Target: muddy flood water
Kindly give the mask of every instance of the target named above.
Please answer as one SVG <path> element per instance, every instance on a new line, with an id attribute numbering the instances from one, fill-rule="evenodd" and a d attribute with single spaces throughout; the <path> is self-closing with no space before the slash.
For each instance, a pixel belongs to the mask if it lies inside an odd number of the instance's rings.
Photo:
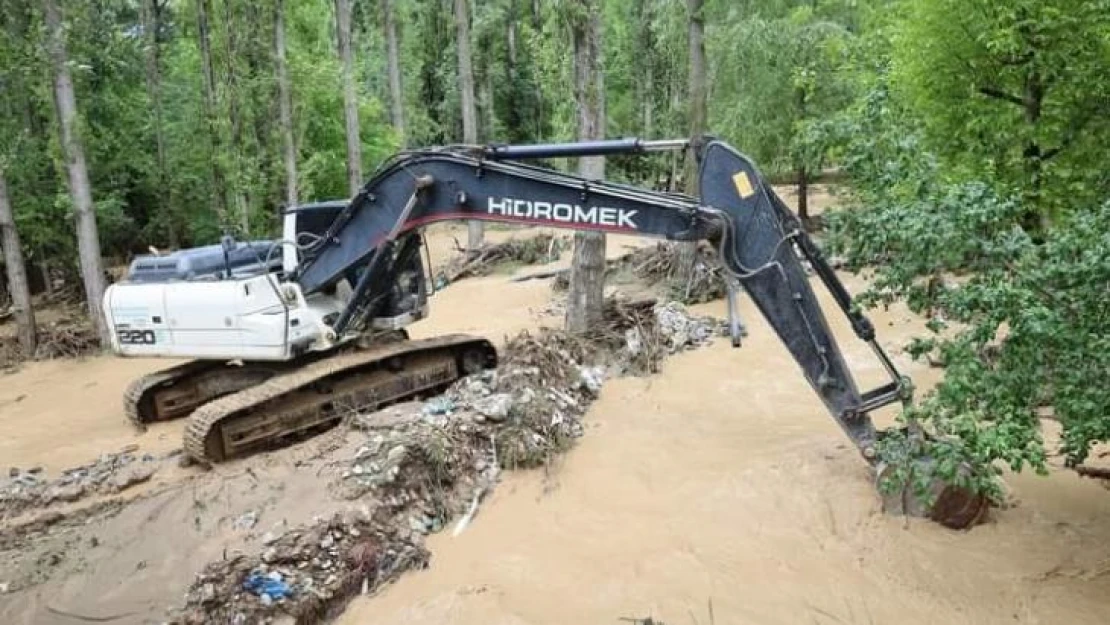
<path id="1" fill-rule="evenodd" d="M 882 515 L 868 473 L 762 320 L 745 301 L 742 311 L 751 333 L 741 349 L 724 342 L 670 359 L 659 377 L 610 381 L 588 415 L 589 429 L 579 446 L 548 471 L 509 475 L 466 531 L 454 538 L 448 533 L 429 538 L 434 557 L 430 570 L 409 575 L 377 597 L 357 601 L 339 622 L 348 625 L 395 623 L 613 623 L 649 617 L 668 624 L 927 623 L 1106 623 L 1110 585 L 1110 494 L 1096 482 L 1058 472 L 1049 477 L 1010 476 L 1015 507 L 997 512 L 989 523 L 965 533 Z M 884 345 L 896 351 L 914 327 L 906 313 L 873 315 Z M 848 357 L 864 383 L 878 381 L 879 368 L 863 345 L 844 341 Z M 898 362 L 923 388 L 936 381 L 936 373 L 899 355 Z M 701 310 L 724 315 L 723 305 L 706 305 Z M 837 323 L 839 337 L 849 336 L 843 323 Z"/>
<path id="2" fill-rule="evenodd" d="M 609 380 L 586 417 L 586 434 L 562 460 L 545 470 L 508 473 L 468 528 L 456 537 L 449 530 L 428 538 L 432 564 L 371 597 L 359 597 L 337 621 L 344 625 L 446 623 L 473 625 L 620 623 L 650 617 L 667 625 L 722 624 L 1098 624 L 1110 621 L 1110 493 L 1100 483 L 1054 469 L 1050 477 L 1007 476 L 1014 504 L 972 531 L 956 532 L 925 522 L 884 516 L 867 470 L 750 301 L 741 298 L 741 311 L 750 333 L 739 350 L 721 338 L 712 346 L 670 358 L 659 376 Z M 118 396 L 133 374 L 166 364 L 98 359 L 77 363 L 41 363 L 0 379 L 0 464 L 57 469 L 131 442 L 155 451 L 179 445 L 180 423 L 164 424 L 138 437 L 125 426 Z M 447 331 L 474 331 L 496 339 L 542 322 L 536 313 L 551 297 L 547 281 L 510 282 L 505 275 L 463 281 L 436 296 L 431 317 L 411 328 L 415 338 Z M 940 373 L 899 353 L 920 323 L 901 309 L 871 314 L 883 344 L 923 393 Z M 882 381 L 882 368 L 835 314 L 831 320 L 862 387 Z M 726 316 L 723 302 L 696 307 L 698 312 Z M 853 293 L 862 289 L 858 278 L 844 276 Z M 441 256 L 452 239 L 443 237 L 436 245 Z M 833 312 L 832 300 L 822 294 L 822 303 Z M 130 583 L 142 584 L 141 573 L 133 573 Z"/>

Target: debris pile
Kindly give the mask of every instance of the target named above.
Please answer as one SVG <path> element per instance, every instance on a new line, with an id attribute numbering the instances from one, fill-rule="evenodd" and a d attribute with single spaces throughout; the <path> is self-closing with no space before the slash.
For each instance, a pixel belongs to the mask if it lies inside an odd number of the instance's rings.
<path id="1" fill-rule="evenodd" d="M 74 358 L 90 354 L 99 349 L 99 340 L 93 327 L 80 314 L 76 313 L 51 322 L 39 322 L 37 329 L 37 346 L 34 354 L 28 355 L 20 344 L 16 334 L 0 336 L 0 368 L 9 369 L 23 362 L 34 359 Z"/>
<path id="2" fill-rule="evenodd" d="M 727 295 L 726 276 L 715 249 L 705 241 L 699 241 L 696 247 L 692 279 L 679 282 L 678 276 L 680 245 L 672 242 L 660 242 L 650 246 L 639 247 L 617 258 L 607 261 L 606 280 L 615 275 L 624 272 L 652 287 L 662 287 L 666 296 L 687 304 L 703 303 L 723 298 Z M 569 286 L 569 272 L 563 272 L 556 276 L 551 286 L 556 292 L 565 291 Z"/>
<path id="3" fill-rule="evenodd" d="M 569 246 L 569 238 L 548 233 L 540 233 L 533 236 L 521 238 L 512 238 L 499 243 L 485 243 L 478 250 L 468 251 L 456 244 L 459 255 L 453 258 L 440 273 L 438 282 L 441 286 L 464 278 L 488 275 L 496 268 L 508 264 L 522 264 L 526 265 L 541 264 L 556 261 Z"/>
<path id="4" fill-rule="evenodd" d="M 603 312 L 603 322 L 586 337 L 592 344 L 605 349 L 606 364 L 614 369 L 617 375 L 638 375 L 658 372 L 660 363 L 665 356 L 701 346 L 715 336 L 728 336 L 728 321 L 708 316 L 692 315 L 684 305 L 676 301 L 660 301 L 652 297 L 634 299 L 617 292 L 606 297 Z M 565 301 L 555 301 L 542 311 L 544 315 L 564 315 Z"/>
<path id="5" fill-rule="evenodd" d="M 431 556 L 419 541 L 412 540 L 410 532 L 396 526 L 388 516 L 364 511 L 337 514 L 304 527 L 293 529 L 278 537 L 266 535 L 264 551 L 252 556 L 239 554 L 211 563 L 198 575 L 186 594 L 185 607 L 175 622 L 188 624 L 225 623 L 247 624 L 275 622 L 316 623 L 331 617 L 354 595 L 373 591 L 394 580 L 405 571 L 426 566 Z"/>
<path id="6" fill-rule="evenodd" d="M 620 258 L 618 262 L 630 268 L 634 275 L 652 285 L 670 285 L 669 295 L 687 304 L 702 303 L 723 298 L 727 294 L 724 272 L 715 249 L 706 242 L 699 241 L 695 249 L 693 272 L 689 281 L 676 282 L 681 245 L 673 243 L 658 243 L 654 246 L 639 248 Z"/>
<path id="7" fill-rule="evenodd" d="M 158 469 L 159 463 L 150 455 L 136 456 L 137 446 L 130 446 L 117 453 L 102 455 L 97 461 L 81 466 L 65 470 L 58 478 L 51 480 L 46 478 L 38 467 L 24 471 L 16 467 L 9 468 L 8 478 L 0 483 L 0 519 L 13 516 L 28 508 L 46 506 L 58 502 L 70 502 L 94 494 L 113 494 L 150 479 Z"/>
<path id="8" fill-rule="evenodd" d="M 703 344 L 712 338 L 717 321 L 690 316 L 680 304 L 613 300 L 607 307 L 603 333 L 579 338 L 553 328 L 522 332 L 506 341 L 497 368 L 463 378 L 437 397 L 395 405 L 372 413 L 351 415 L 345 422 L 351 433 L 362 437 L 327 487 L 330 493 L 360 511 L 325 519 L 277 536 L 266 533 L 254 555 L 235 555 L 207 566 L 188 591 L 182 623 L 322 622 L 356 594 L 371 592 L 409 569 L 427 566 L 429 555 L 423 546 L 424 537 L 452 525 L 456 534 L 464 530 L 504 469 L 543 466 L 583 435 L 582 415 L 599 394 L 605 378 L 643 365 L 640 359 L 662 360 L 666 355 Z"/>
<path id="9" fill-rule="evenodd" d="M 550 329 L 535 335 L 526 331 L 510 339 L 503 350 L 498 369 L 485 371 L 460 380 L 441 395 L 422 403 L 399 404 L 386 410 L 354 417 L 349 425 L 367 433 L 367 442 L 359 448 L 335 489 L 341 498 L 352 499 L 374 492 L 379 504 L 423 520 L 422 530 L 437 531 L 446 519 L 463 511 L 475 493 L 482 493 L 494 483 L 501 468 L 534 467 L 567 447 L 582 434 L 581 418 L 590 401 L 599 393 L 604 375 L 602 368 L 585 365 L 593 357 L 587 342 Z M 421 510 L 408 510 L 418 502 L 428 503 Z"/>
<path id="10" fill-rule="evenodd" d="M 100 347 L 95 328 L 81 316 L 76 316 L 72 318 L 66 318 L 38 327 L 38 344 L 35 355 L 36 359 L 73 358 L 93 353 Z"/>

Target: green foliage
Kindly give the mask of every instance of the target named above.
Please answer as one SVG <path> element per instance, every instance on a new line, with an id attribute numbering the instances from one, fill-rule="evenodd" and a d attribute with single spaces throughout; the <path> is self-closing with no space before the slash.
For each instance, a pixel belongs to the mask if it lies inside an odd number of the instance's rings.
<path id="1" fill-rule="evenodd" d="M 708 44 L 712 68 L 710 127 L 722 136 L 737 137 L 740 144 L 768 172 L 792 172 L 802 168 L 815 172 L 823 167 L 835 140 L 826 122 L 850 103 L 853 92 L 847 57 L 856 36 L 852 28 L 859 8 L 852 2 L 805 3 L 783 2 L 757 3 L 710 2 L 711 20 L 722 25 L 711 30 Z"/>
<path id="2" fill-rule="evenodd" d="M 145 44 L 137 0 L 109 0 L 92 4 L 65 3 L 68 47 L 89 168 L 105 254 L 121 258 L 153 245 L 165 248 L 171 227 L 181 245 L 209 244 L 234 224 L 220 224 L 212 210 L 216 191 L 210 175 L 213 156 L 226 173 L 231 207 L 241 198 L 249 215 L 253 236 L 274 234 L 283 195 L 273 51 L 272 2 L 244 3 L 212 0 L 209 24 L 216 90 L 216 116 L 221 150 L 211 156 L 203 110 L 203 87 L 194 0 L 163 2 L 159 32 L 162 124 L 167 159 L 164 185 L 158 168 L 154 106 L 146 85 Z M 54 117 L 51 84 L 41 40 L 41 19 L 33 2 L 8 2 L 0 13 L 0 83 L 14 88 L 0 90 L 0 151 L 9 163 L 7 173 L 24 244 L 32 256 L 76 266 L 75 246 Z M 342 197 L 346 194 L 342 105 L 332 11 L 308 0 L 285 0 L 287 55 L 294 99 L 294 120 L 300 170 L 300 196 L 306 200 Z M 386 124 L 384 105 L 375 95 L 362 92 L 359 99 L 365 171 L 394 151 L 398 140 Z M 376 58 L 361 54 L 358 69 L 363 76 L 374 70 Z M 169 205 L 159 209 L 159 197 L 165 197 Z"/>
<path id="3" fill-rule="evenodd" d="M 901 3 L 893 36 L 893 85 L 918 112 L 927 132 L 927 147 L 945 161 L 948 166 L 1020 191 L 1035 209 L 1047 215 L 1065 212 L 1103 197 L 1110 187 L 1096 156 L 1110 135 L 1110 95 L 1094 86 L 1104 81 L 1105 68 L 1110 61 L 1110 4 L 1104 0 L 914 0 Z"/>
<path id="4" fill-rule="evenodd" d="M 850 270 L 872 272 L 871 286 L 856 299 L 861 306 L 887 305 L 898 300 L 928 318 L 929 335 L 917 338 L 909 347 L 914 357 L 930 356 L 946 364 L 944 379 L 903 417 L 933 435 L 925 450 L 936 460 L 942 476 L 955 480 L 957 467 L 964 463 L 973 470 L 960 479 L 997 497 L 999 468 L 1045 470 L 1047 453 L 1041 433 L 1039 415 L 1050 408 L 1063 425 L 1063 452 L 1069 465 L 1083 462 L 1092 444 L 1110 438 L 1110 396 L 1100 382 L 1110 363 L 1106 349 L 1110 342 L 1110 234 L 1110 201 L 1072 201 L 1065 218 L 1035 236 L 1027 229 L 1028 197 L 1023 191 L 989 178 L 985 181 L 927 151 L 932 127 L 915 114 L 912 103 L 898 98 L 880 79 L 846 116 L 836 121 L 841 136 L 850 137 L 839 152 L 854 183 L 853 204 L 830 218 L 829 248 L 844 257 Z M 902 454 L 905 441 L 894 437 L 885 453 Z"/>

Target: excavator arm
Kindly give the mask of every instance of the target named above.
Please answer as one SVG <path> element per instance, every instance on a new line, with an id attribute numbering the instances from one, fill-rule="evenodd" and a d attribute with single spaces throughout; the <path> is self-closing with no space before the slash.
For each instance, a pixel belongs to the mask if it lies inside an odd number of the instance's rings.
<path id="1" fill-rule="evenodd" d="M 725 271 L 739 281 L 791 354 L 838 424 L 870 463 L 875 461 L 876 432 L 868 414 L 877 408 L 909 399 L 909 385 L 875 340 L 873 328 L 865 317 L 851 309 L 849 295 L 796 218 L 764 180 L 752 161 L 725 143 L 714 139 L 653 141 L 626 139 L 562 144 L 440 148 L 403 152 L 384 164 L 338 216 L 295 277 L 306 294 L 330 287 L 342 279 L 356 278 L 350 303 L 332 325 L 337 335 L 360 331 L 376 305 L 387 293 L 399 267 L 415 253 L 410 233 L 428 224 L 448 220 L 481 220 L 633 235 L 683 241 L 707 240 L 717 247 Z M 658 150 L 695 148 L 701 198 L 597 180 L 519 162 L 528 159 L 643 153 Z M 834 337 L 798 256 L 804 256 L 852 325 L 858 337 L 869 344 L 891 378 L 888 384 L 861 394 Z"/>

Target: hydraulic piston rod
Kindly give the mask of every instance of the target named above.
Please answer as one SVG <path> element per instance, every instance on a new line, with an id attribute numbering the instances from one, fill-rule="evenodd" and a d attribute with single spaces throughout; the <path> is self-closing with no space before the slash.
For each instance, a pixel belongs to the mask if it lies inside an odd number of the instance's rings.
<path id="1" fill-rule="evenodd" d="M 686 139 L 646 140 L 635 138 L 561 143 L 513 145 L 491 145 L 484 149 L 485 158 L 504 160 L 514 160 L 567 157 L 598 156 L 621 154 L 636 154 L 648 152 L 679 150 L 686 149 L 691 143 Z"/>

